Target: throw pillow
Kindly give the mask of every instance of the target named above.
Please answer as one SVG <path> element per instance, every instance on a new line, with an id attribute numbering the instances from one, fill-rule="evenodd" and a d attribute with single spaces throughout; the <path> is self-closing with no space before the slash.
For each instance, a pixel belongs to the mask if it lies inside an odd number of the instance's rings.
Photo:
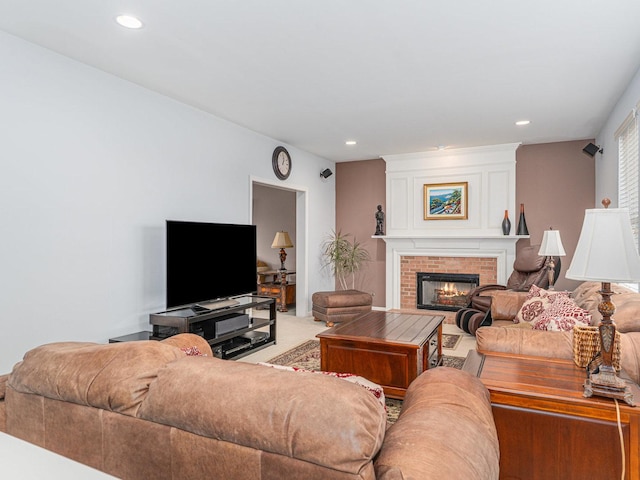
<path id="1" fill-rule="evenodd" d="M 537 330 L 558 331 L 571 331 L 575 325 L 584 326 L 589 326 L 591 319 L 591 314 L 587 311 L 581 308 L 570 298 L 564 297 L 557 300 L 546 309 L 532 323 L 532 327 Z"/>
<path id="2" fill-rule="evenodd" d="M 192 346 L 190 347 L 182 347 L 181 349 L 183 353 L 188 356 L 206 356 L 208 355 L 202 353 L 197 346 Z"/>
<path id="3" fill-rule="evenodd" d="M 569 298 L 569 292 L 558 292 L 545 290 L 535 285 L 532 285 L 527 295 L 527 297 L 514 319 L 514 323 L 525 322 L 532 322 L 538 318 L 548 307 L 559 299 L 564 298 Z"/>

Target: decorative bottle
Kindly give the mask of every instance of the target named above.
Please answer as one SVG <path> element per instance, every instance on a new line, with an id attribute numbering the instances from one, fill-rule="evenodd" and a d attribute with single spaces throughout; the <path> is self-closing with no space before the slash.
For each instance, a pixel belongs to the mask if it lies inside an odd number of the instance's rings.
<path id="1" fill-rule="evenodd" d="M 511 224 L 510 220 L 508 216 L 508 210 L 505 210 L 503 222 L 502 220 L 502 229 L 503 235 L 508 235 L 510 234 Z"/>
<path id="2" fill-rule="evenodd" d="M 520 215 L 517 228 L 517 235 L 529 235 L 529 232 L 526 223 L 525 215 L 524 210 L 524 204 L 520 204 Z"/>

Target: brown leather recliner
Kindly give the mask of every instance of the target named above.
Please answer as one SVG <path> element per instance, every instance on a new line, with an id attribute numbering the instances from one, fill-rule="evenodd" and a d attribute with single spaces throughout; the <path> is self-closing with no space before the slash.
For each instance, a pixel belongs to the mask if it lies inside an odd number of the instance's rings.
<path id="1" fill-rule="evenodd" d="M 539 245 L 533 245 L 521 249 L 517 254 L 513 266 L 514 270 L 508 280 L 506 285 L 499 285 L 493 284 L 481 285 L 470 291 L 468 295 L 468 308 L 473 308 L 485 312 L 489 310 L 491 305 L 491 298 L 487 293 L 493 290 L 503 290 L 528 291 L 532 285 L 536 285 L 542 288 L 547 288 L 549 284 L 547 267 L 546 266 L 546 256 L 538 256 Z M 554 282 L 558 276 L 560 271 L 561 265 L 560 257 L 554 257 L 555 266 L 554 275 Z"/>
<path id="2" fill-rule="evenodd" d="M 542 288 L 547 288 L 549 284 L 546 257 L 538 255 L 539 245 L 533 245 L 521 249 L 517 254 L 513 266 L 514 270 L 508 280 L 506 285 L 499 285 L 493 284 L 481 285 L 470 291 L 468 295 L 468 308 L 479 310 L 486 313 L 491 308 L 491 298 L 487 293 L 493 290 L 503 290 L 528 291 L 532 285 L 536 285 Z M 553 258 L 555 264 L 554 275 L 554 283 L 559 274 L 561 266 L 560 256 Z"/>

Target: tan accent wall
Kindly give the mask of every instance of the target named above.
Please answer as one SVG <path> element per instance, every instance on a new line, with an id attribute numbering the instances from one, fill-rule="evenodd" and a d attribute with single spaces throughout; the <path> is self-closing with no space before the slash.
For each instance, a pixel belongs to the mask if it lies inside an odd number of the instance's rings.
<path id="1" fill-rule="evenodd" d="M 567 256 L 562 258 L 562 269 L 556 284 L 557 289 L 573 290 L 579 282 L 567 280 L 564 276 L 572 258 L 582 226 L 585 209 L 599 206 L 600 199 L 595 199 L 595 160 L 582 152 L 582 148 L 593 139 L 585 140 L 521 146 L 516 153 L 516 209 L 518 213 L 520 203 L 524 203 L 527 225 L 531 236 L 530 240 L 519 240 L 517 247 L 521 248 L 530 244 L 541 244 L 544 229 L 551 227 L 560 231 Z M 344 233 L 354 233 L 359 240 L 365 241 L 373 260 L 365 271 L 366 275 L 360 279 L 360 288 L 374 295 L 374 306 L 385 307 L 385 241 L 369 238 L 375 231 L 375 210 L 377 204 L 382 204 L 385 211 L 385 162 L 381 160 L 336 163 L 336 228 Z M 511 218 L 513 234 L 517 226 L 518 218 Z"/>
<path id="2" fill-rule="evenodd" d="M 556 284 L 556 290 L 573 290 L 580 282 L 566 279 L 565 274 L 571 262 L 582 227 L 585 209 L 592 208 L 596 205 L 595 196 L 595 159 L 583 153 L 582 148 L 593 139 L 585 140 L 521 146 L 516 153 L 516 198 L 518 210 L 520 204 L 524 203 L 526 221 L 531 238 L 527 240 L 520 240 L 517 245 L 518 249 L 530 244 L 537 245 L 541 243 L 544 230 L 551 228 L 559 230 L 567 256 L 561 258 L 562 268 Z M 512 219 L 512 229 L 517 227 L 518 218 Z"/>
<path id="3" fill-rule="evenodd" d="M 375 215 L 377 205 L 382 205 L 385 212 L 386 179 L 385 175 L 386 167 L 384 160 L 376 159 L 372 160 L 340 163 L 336 164 L 336 230 L 354 235 L 358 241 L 363 243 L 370 254 L 371 260 L 363 269 L 357 277 L 356 282 L 357 289 L 373 294 L 373 306 L 384 307 L 386 293 L 385 286 L 386 248 L 384 240 L 370 238 L 375 233 L 376 225 Z"/>

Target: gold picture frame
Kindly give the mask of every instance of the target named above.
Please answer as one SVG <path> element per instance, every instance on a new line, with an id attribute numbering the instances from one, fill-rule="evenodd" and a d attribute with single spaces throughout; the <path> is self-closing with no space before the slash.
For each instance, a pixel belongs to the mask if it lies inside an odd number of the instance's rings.
<path id="1" fill-rule="evenodd" d="M 454 182 L 456 183 L 424 184 L 424 220 L 466 220 L 468 217 L 468 182 Z"/>

